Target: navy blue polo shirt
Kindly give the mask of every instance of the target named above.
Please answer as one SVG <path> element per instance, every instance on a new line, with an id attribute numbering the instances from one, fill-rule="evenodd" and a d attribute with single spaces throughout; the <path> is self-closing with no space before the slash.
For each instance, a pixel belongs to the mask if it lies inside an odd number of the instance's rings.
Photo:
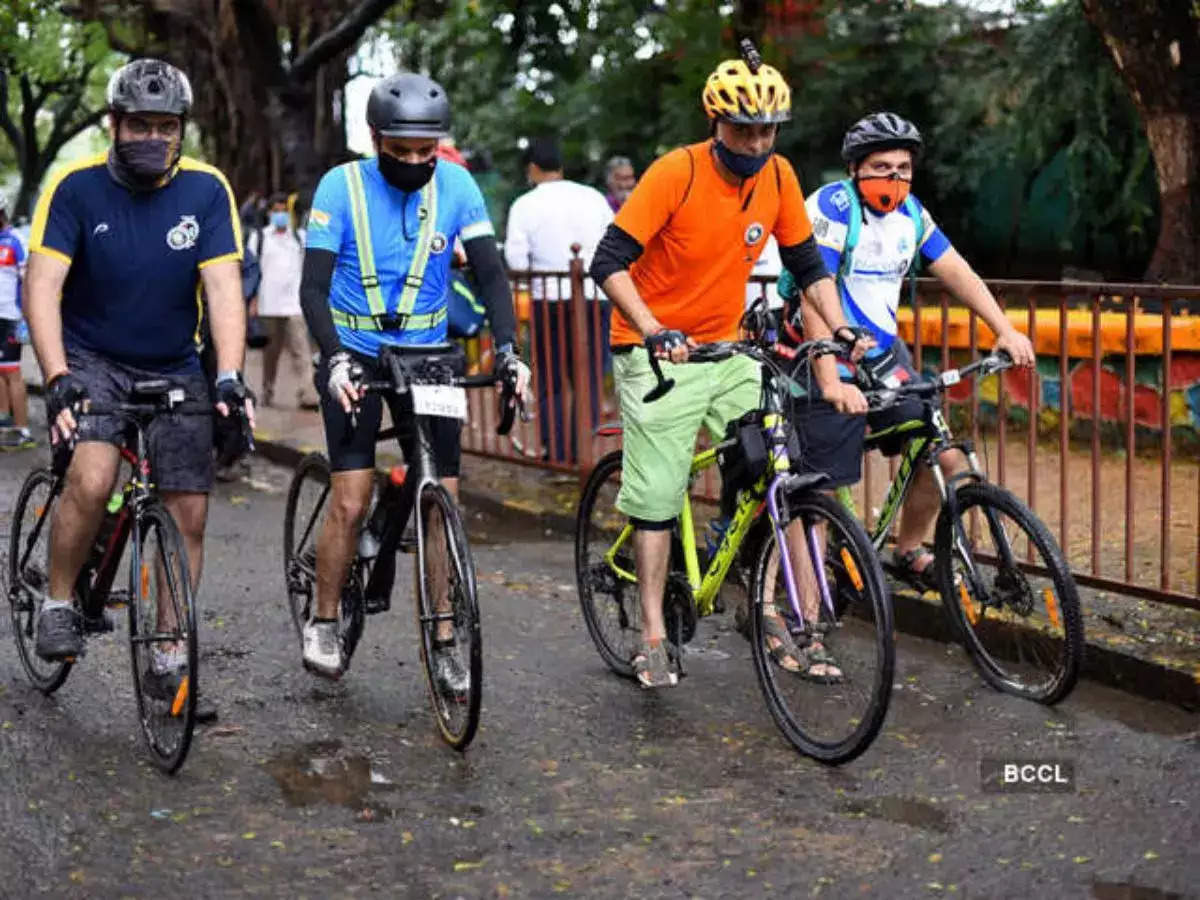
<path id="1" fill-rule="evenodd" d="M 30 252 L 46 254 L 69 265 L 61 299 L 64 345 L 85 350 L 143 369 L 165 373 L 199 368 L 195 337 L 200 319 L 200 270 L 216 262 L 241 259 L 242 243 L 235 201 L 227 181 L 218 169 L 184 156 L 169 183 L 150 192 L 134 192 L 120 185 L 107 170 L 105 153 L 64 168 L 53 177 L 37 203 L 31 230 Z"/>

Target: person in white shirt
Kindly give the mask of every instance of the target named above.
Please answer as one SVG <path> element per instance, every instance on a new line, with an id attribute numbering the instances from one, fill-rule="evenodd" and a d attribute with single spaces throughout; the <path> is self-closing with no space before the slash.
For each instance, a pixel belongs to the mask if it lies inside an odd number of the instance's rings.
<path id="1" fill-rule="evenodd" d="M 596 247 L 614 216 L 604 195 L 592 187 L 564 179 L 561 149 L 553 138 L 535 138 L 525 152 L 527 178 L 535 187 L 515 200 L 509 212 L 504 251 L 509 270 L 566 272 L 573 256 L 572 245 L 579 244 L 585 272 Z M 577 457 L 575 415 L 576 403 L 566 412 L 566 387 L 571 384 L 576 350 L 586 353 L 590 380 L 592 426 L 598 422 L 599 392 L 595 360 L 602 357 L 607 347 L 608 303 L 597 299 L 594 284 L 585 280 L 585 298 L 601 304 L 599 334 L 590 308 L 587 323 L 588 347 L 576 348 L 572 328 L 569 278 L 532 278 L 533 360 L 538 387 L 539 417 L 545 459 L 555 462 L 573 462 Z"/>
<path id="2" fill-rule="evenodd" d="M 278 192 L 270 198 L 268 226 L 250 233 L 246 244 L 258 257 L 262 277 L 257 294 L 251 302 L 251 314 L 257 314 L 269 339 L 263 351 L 262 405 L 273 406 L 280 357 L 286 352 L 298 382 L 297 401 L 300 408 L 316 410 L 318 406 L 312 379 L 312 353 L 300 303 L 300 287 L 304 256 L 304 231 L 292 228 L 286 195 Z"/>
<path id="3" fill-rule="evenodd" d="M 751 275 L 777 279 L 782 271 L 782 263 L 777 242 L 773 235 L 768 235 L 760 255 L 752 268 Z M 782 308 L 783 302 L 779 297 L 776 280 L 763 283 L 749 280 L 746 291 L 746 308 L 765 296 L 769 310 L 774 311 Z"/>

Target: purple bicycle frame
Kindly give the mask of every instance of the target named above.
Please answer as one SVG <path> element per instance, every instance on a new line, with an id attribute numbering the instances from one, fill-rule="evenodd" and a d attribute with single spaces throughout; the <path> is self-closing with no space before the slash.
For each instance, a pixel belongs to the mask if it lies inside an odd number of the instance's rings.
<path id="1" fill-rule="evenodd" d="M 785 530 L 780 518 L 778 496 L 792 476 L 787 473 L 779 473 L 773 479 L 767 491 L 768 510 L 774 529 L 789 602 L 798 622 L 803 626 L 805 621 L 801 608 L 791 559 L 787 549 Z M 810 559 L 813 565 L 822 601 L 831 615 L 835 615 L 824 566 L 817 563 L 821 558 L 815 524 L 805 527 L 805 533 Z"/>

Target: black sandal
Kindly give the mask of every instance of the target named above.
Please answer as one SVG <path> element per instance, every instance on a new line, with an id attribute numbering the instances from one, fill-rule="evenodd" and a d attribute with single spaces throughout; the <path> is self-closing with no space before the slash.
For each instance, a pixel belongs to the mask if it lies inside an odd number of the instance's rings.
<path id="1" fill-rule="evenodd" d="M 922 547 L 918 547 L 904 553 L 894 552 L 893 557 L 894 572 L 897 576 L 908 584 L 922 593 L 932 591 L 938 593 L 939 589 L 934 573 L 935 560 L 932 553 Z M 914 567 L 917 561 L 925 556 L 929 556 L 929 561 L 920 571 Z"/>

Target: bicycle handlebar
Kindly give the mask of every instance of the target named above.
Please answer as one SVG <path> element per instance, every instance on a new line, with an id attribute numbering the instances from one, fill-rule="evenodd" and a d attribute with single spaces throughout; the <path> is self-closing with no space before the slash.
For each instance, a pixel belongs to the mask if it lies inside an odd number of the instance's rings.
<path id="1" fill-rule="evenodd" d="M 752 341 L 720 341 L 689 347 L 686 363 L 719 362 L 741 354 L 763 363 L 770 363 L 775 345 Z M 655 386 L 643 396 L 643 402 L 648 403 L 654 402 L 667 394 L 675 384 L 675 380 L 664 376 L 659 358 L 654 355 L 647 338 L 646 347 L 650 365 L 657 382 Z M 793 351 L 796 356 L 809 355 L 818 356 L 849 353 L 851 348 L 842 341 L 834 340 L 812 340 L 801 344 Z"/>
<path id="2" fill-rule="evenodd" d="M 980 358 L 960 368 L 943 370 L 931 381 L 917 381 L 892 387 L 877 386 L 864 389 L 863 394 L 872 410 L 889 408 L 903 399 L 911 397 L 922 399 L 931 398 L 966 378 L 978 374 L 982 377 L 993 375 L 1012 367 L 1015 363 L 1006 351 L 1001 350 Z M 860 366 L 859 372 L 866 371 Z"/>

